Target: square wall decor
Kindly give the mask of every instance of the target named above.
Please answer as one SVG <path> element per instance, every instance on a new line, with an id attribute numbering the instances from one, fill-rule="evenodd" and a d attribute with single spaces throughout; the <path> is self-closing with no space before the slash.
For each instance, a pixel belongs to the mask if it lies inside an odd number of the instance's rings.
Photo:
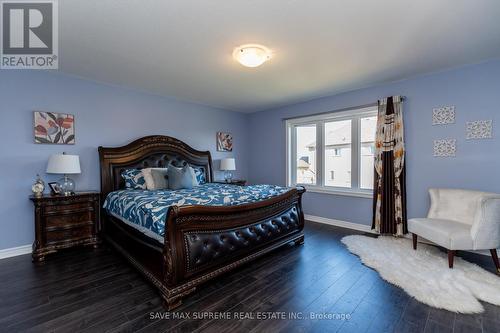
<path id="1" fill-rule="evenodd" d="M 229 152 L 232 151 L 233 147 L 233 138 L 231 134 L 229 133 L 221 132 L 217 132 L 217 151 Z"/>
<path id="2" fill-rule="evenodd" d="M 479 120 L 477 121 L 467 122 L 466 125 L 466 139 L 487 139 L 492 138 L 492 120 Z"/>
<path id="3" fill-rule="evenodd" d="M 42 144 L 75 144 L 74 115 L 68 114 L 34 111 L 34 135 L 35 143 Z"/>
<path id="4" fill-rule="evenodd" d="M 438 140 L 434 140 L 434 149 L 433 147 L 435 157 L 455 157 L 456 155 L 456 139 L 442 139 Z"/>
<path id="5" fill-rule="evenodd" d="M 451 124 L 455 123 L 455 107 L 453 106 L 445 106 L 447 107 L 434 108 L 433 111 L 433 115 L 432 124 L 434 125 L 438 125 Z"/>

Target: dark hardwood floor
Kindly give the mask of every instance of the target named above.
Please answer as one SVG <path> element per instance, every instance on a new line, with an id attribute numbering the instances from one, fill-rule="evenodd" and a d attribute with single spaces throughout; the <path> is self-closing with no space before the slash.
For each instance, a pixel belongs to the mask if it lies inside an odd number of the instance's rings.
<path id="1" fill-rule="evenodd" d="M 479 315 L 460 315 L 432 308 L 416 301 L 400 289 L 382 280 L 375 271 L 361 264 L 358 258 L 348 252 L 339 241 L 343 236 L 355 233 L 349 230 L 307 222 L 305 245 L 285 247 L 214 282 L 208 284 L 197 293 L 186 299 L 182 307 L 174 313 L 164 312 L 158 294 L 119 255 L 105 247 L 97 250 L 77 249 L 50 256 L 44 264 L 32 264 L 29 255 L 0 260 L 0 331 L 5 332 L 33 331 L 38 332 L 105 332 L 136 332 L 280 332 L 500 332 L 500 307 L 484 303 L 486 311 Z M 328 319 L 276 319 L 263 320 L 257 316 L 281 315 L 282 312 L 305 316 L 322 313 L 335 317 Z M 467 259 L 493 271 L 490 258 L 467 253 Z M 230 320 L 200 317 L 211 315 L 245 317 L 239 320 Z M 167 320 L 160 317 L 171 316 Z"/>

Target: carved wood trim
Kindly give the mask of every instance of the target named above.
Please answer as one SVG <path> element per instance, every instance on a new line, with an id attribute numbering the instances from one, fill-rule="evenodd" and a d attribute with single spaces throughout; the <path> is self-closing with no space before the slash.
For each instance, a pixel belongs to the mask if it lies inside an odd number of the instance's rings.
<path id="1" fill-rule="evenodd" d="M 82 245 L 91 245 L 96 246 L 99 242 L 97 231 L 99 212 L 96 208 L 100 206 L 100 198 L 99 193 L 93 192 L 81 192 L 68 197 L 62 196 L 47 196 L 37 197 L 31 196 L 30 199 L 34 204 L 35 232 L 35 239 L 32 248 L 32 255 L 33 261 L 42 261 L 46 255 L 55 252 L 59 250 Z"/>
<path id="2" fill-rule="evenodd" d="M 147 158 L 155 154 L 162 153 L 178 156 L 190 163 L 203 165 L 206 164 L 205 176 L 208 182 L 213 182 L 213 175 L 211 153 L 208 151 L 200 151 L 193 148 L 180 140 L 172 137 L 160 135 L 153 135 L 140 138 L 124 146 L 118 147 L 98 147 L 101 168 L 101 196 L 104 199 L 110 191 L 119 189 L 114 186 L 115 182 L 113 168 L 124 168 L 128 165 L 131 165 Z"/>
<path id="3" fill-rule="evenodd" d="M 111 216 L 103 215 L 103 227 L 107 240 L 121 253 L 150 281 L 158 288 L 169 309 L 180 304 L 181 298 L 193 292 L 200 284 L 248 262 L 291 241 L 301 242 L 303 235 L 304 215 L 302 209 L 301 198 L 306 189 L 297 188 L 270 199 L 245 205 L 216 207 L 212 206 L 173 206 L 168 210 L 166 222 L 166 231 L 161 255 L 141 238 L 146 237 L 138 234 L 135 230 L 129 232 L 119 220 Z M 288 210 L 297 208 L 298 228 L 284 233 L 282 237 L 265 244 L 261 244 L 238 254 L 233 261 L 221 263 L 190 275 L 186 273 L 186 257 L 183 238 L 186 232 L 213 232 L 213 230 L 228 230 L 265 221 Z M 114 169 L 136 164 L 158 154 L 167 154 L 179 157 L 188 162 L 193 161 L 199 165 L 206 165 L 206 178 L 209 183 L 213 180 L 212 162 L 210 153 L 196 150 L 178 139 L 166 136 L 148 136 L 137 140 L 125 146 L 112 148 L 99 147 L 101 178 L 101 194 L 103 200 L 112 190 L 117 190 Z M 133 245 L 135 253 L 126 250 Z M 151 260 L 151 256 L 157 257 L 158 262 Z M 106 222 L 109 226 L 112 232 L 107 232 Z"/>

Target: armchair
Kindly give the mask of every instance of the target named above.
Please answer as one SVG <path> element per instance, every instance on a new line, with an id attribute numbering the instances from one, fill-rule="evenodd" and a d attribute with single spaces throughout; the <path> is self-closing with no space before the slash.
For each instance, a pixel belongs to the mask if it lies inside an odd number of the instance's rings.
<path id="1" fill-rule="evenodd" d="M 457 250 L 484 250 L 489 249 L 498 273 L 500 275 L 500 266 L 496 248 L 500 248 L 500 194 L 456 189 L 429 189 L 431 204 L 427 218 L 413 218 L 408 221 L 408 229 L 413 235 L 413 249 L 417 249 L 417 237 L 420 236 L 447 249 L 448 253 L 449 268 L 453 268 L 454 257 Z"/>

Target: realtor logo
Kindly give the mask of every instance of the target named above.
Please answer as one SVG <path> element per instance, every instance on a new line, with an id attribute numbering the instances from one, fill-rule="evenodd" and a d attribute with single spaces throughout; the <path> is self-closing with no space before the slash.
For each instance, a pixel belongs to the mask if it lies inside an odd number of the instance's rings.
<path id="1" fill-rule="evenodd" d="M 57 3 L 53 0 L 43 1 L 33 0 L 31 1 L 1 1 L 1 35 L 2 43 L 0 65 L 1 69 L 58 69 L 58 46 Z"/>

